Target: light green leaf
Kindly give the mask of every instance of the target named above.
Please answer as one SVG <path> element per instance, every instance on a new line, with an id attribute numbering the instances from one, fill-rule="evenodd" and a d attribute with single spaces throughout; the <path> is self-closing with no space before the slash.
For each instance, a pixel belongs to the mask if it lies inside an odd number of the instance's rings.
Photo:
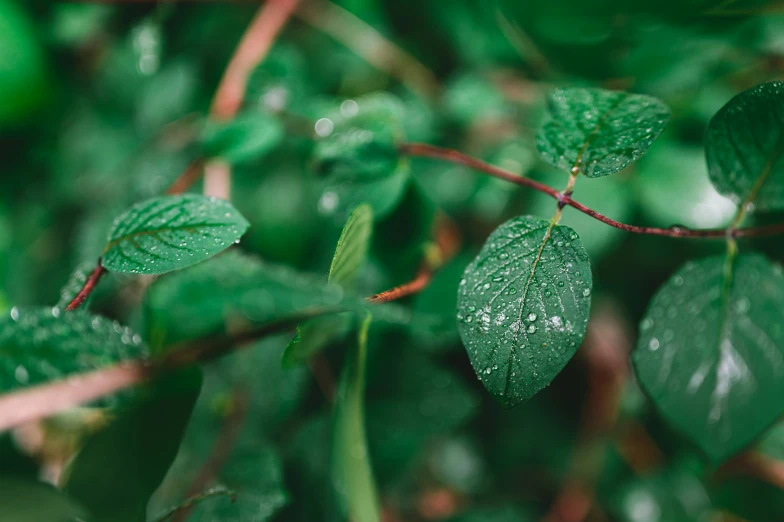
<path id="1" fill-rule="evenodd" d="M 706 155 L 711 181 L 719 192 L 732 198 L 737 202 L 751 202 L 759 210 L 784 210 L 784 164 L 780 161 L 784 148 L 784 82 L 771 82 L 756 86 L 732 98 L 710 121 L 705 143 Z"/>
<path id="2" fill-rule="evenodd" d="M 282 125 L 273 115 L 263 112 L 248 112 L 240 115 L 228 122 L 209 122 L 204 130 L 203 143 L 207 157 L 219 157 L 233 164 L 243 164 L 260 158 L 270 152 L 280 143 L 284 136 L 284 131 Z"/>
<path id="3" fill-rule="evenodd" d="M 354 353 L 348 358 L 341 382 L 334 416 L 332 459 L 332 476 L 338 496 L 347 518 L 356 522 L 381 522 L 380 511 L 372 470 L 368 456 L 364 414 L 364 397 L 367 350 L 367 336 L 371 318 L 369 313 L 361 324 Z"/>
<path id="4" fill-rule="evenodd" d="M 537 148 L 542 156 L 548 163 L 565 170 L 576 168 L 587 177 L 599 177 L 619 172 L 644 155 L 652 143 L 661 133 L 670 117 L 670 110 L 661 100 L 648 96 L 590 88 L 566 88 L 557 90 L 550 96 L 549 103 L 552 119 L 542 127 L 537 137 Z"/>
<path id="5" fill-rule="evenodd" d="M 81 506 L 61 492 L 50 485 L 27 480 L 7 478 L 0 478 L 0 511 L 3 519 L 12 522 L 80 522 L 92 520 Z"/>
<path id="6" fill-rule="evenodd" d="M 571 358 L 585 335 L 589 316 L 592 279 L 590 262 L 581 241 L 573 230 L 532 216 L 522 216 L 505 222 L 492 233 L 476 258 L 466 269 L 458 290 L 458 329 L 476 374 L 496 400 L 509 408 L 529 399 L 550 383 Z"/>
<path id="7" fill-rule="evenodd" d="M 149 338 L 156 349 L 171 343 L 224 332 L 227 324 L 238 321 L 248 321 L 260 324 L 277 320 L 304 310 L 319 309 L 342 311 L 365 309 L 362 300 L 345 294 L 340 286 L 325 283 L 321 277 L 299 273 L 287 267 L 263 263 L 257 258 L 233 250 L 214 259 L 185 271 L 170 275 L 155 282 L 148 291 L 145 308 Z"/>
<path id="8" fill-rule="evenodd" d="M 147 503 L 163 480 L 176 455 L 201 387 L 201 374 L 200 369 L 192 368 L 155 383 L 142 399 L 122 413 L 106 428 L 89 438 L 68 469 L 64 491 L 82 503 L 99 520 L 119 522 L 137 522 L 146 520 Z"/>
<path id="9" fill-rule="evenodd" d="M 38 384 L 65 377 L 71 374 L 88 371 L 121 361 L 145 356 L 147 350 L 138 334 L 116 322 L 82 311 L 65 312 L 57 308 L 14 308 L 0 319 L 0 392 L 7 392 L 24 386 Z"/>
<path id="10" fill-rule="evenodd" d="M 364 204 L 357 207 L 350 216 L 340 236 L 329 272 L 328 282 L 336 283 L 346 288 L 350 287 L 366 257 L 369 250 L 373 224 L 373 214 L 369 205 Z M 297 335 L 289 344 L 283 356 L 283 365 L 288 366 L 303 363 L 336 336 L 345 332 L 348 318 L 341 316 L 332 316 L 313 319 L 297 327 Z"/>
<path id="11" fill-rule="evenodd" d="M 103 266 L 114 272 L 145 274 L 160 274 L 188 267 L 215 255 L 238 241 L 250 225 L 229 202 L 217 198 L 194 195 L 156 197 L 137 204 L 114 220 L 103 255 Z"/>
<path id="12" fill-rule="evenodd" d="M 404 140 L 403 125 L 405 109 L 398 99 L 386 93 L 377 93 L 357 98 L 348 106 L 341 104 L 341 110 L 330 113 L 316 123 L 316 133 L 323 137 L 316 145 L 313 155 L 315 169 L 324 176 L 324 190 L 318 206 L 323 213 L 335 215 L 339 219 L 345 219 L 350 211 L 360 204 L 369 203 L 375 216 L 381 218 L 393 210 L 403 195 L 409 178 L 408 159 L 397 154 L 397 145 Z"/>
<path id="13" fill-rule="evenodd" d="M 687 262 L 654 296 L 640 325 L 640 335 L 632 360 L 641 385 L 664 417 L 699 446 L 712 461 L 719 462 L 739 451 L 755 439 L 783 413 L 784 406 L 779 399 L 784 392 L 784 275 L 762 255 L 749 254 L 734 259 L 718 256 Z"/>

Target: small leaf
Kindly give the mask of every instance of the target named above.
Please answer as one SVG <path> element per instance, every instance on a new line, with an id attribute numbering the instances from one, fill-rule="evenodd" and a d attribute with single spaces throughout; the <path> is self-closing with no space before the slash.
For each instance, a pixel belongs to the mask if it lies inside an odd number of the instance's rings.
<path id="1" fill-rule="evenodd" d="M 734 260 L 719 256 L 689 262 L 671 277 L 653 298 L 640 326 L 640 336 L 632 358 L 640 383 L 664 417 L 699 446 L 712 461 L 719 462 L 739 451 L 755 439 L 784 412 L 784 406 L 778 398 L 784 393 L 784 278 L 780 270 L 760 254 L 740 255 Z"/>
<path id="2" fill-rule="evenodd" d="M 364 204 L 357 207 L 350 216 L 340 236 L 329 272 L 328 281 L 346 287 L 350 286 L 367 256 L 373 225 L 373 214 L 369 205 Z M 346 330 L 346 318 L 342 316 L 328 316 L 308 321 L 298 327 L 296 337 L 289 343 L 283 357 L 283 366 L 291 366 L 304 362 L 320 350 L 333 338 Z"/>
<path id="3" fill-rule="evenodd" d="M 652 143 L 663 130 L 670 116 L 670 110 L 662 101 L 649 96 L 589 88 L 566 88 L 556 90 L 550 97 L 549 102 L 552 119 L 543 126 L 537 137 L 536 145 L 541 155 L 549 163 L 566 171 L 575 168 L 588 177 L 600 177 L 619 172 L 644 155 Z"/>
<path id="4" fill-rule="evenodd" d="M 458 328 L 476 374 L 496 400 L 509 408 L 527 400 L 550 383 L 571 358 L 585 335 L 589 315 L 592 277 L 588 255 L 574 230 L 531 216 L 523 216 L 507 221 L 492 233 L 476 258 L 466 269 L 458 290 Z"/>
<path id="5" fill-rule="evenodd" d="M 271 151 L 280 143 L 284 136 L 284 131 L 280 122 L 273 116 L 264 112 L 251 112 L 242 114 L 228 122 L 209 122 L 204 132 L 203 141 L 206 157 L 220 157 L 233 164 L 242 164 L 259 159 Z"/>
<path id="6" fill-rule="evenodd" d="M 784 210 L 784 164 L 780 161 L 784 148 L 784 82 L 771 82 L 756 86 L 734 97 L 711 119 L 707 133 L 705 146 L 710 178 L 719 193 L 732 197 L 736 202 L 752 202 L 758 210 Z"/>
<path id="7" fill-rule="evenodd" d="M 146 512 L 149 500 L 164 478 L 176 455 L 201 388 L 201 370 L 192 368 L 156 382 L 142 399 L 122 413 L 106 428 L 89 438 L 68 469 L 65 491 L 86 506 L 96 519 L 118 522 L 136 522 L 147 519 Z"/>
<path id="8" fill-rule="evenodd" d="M 92 520 L 78 503 L 48 484 L 26 480 L 3 477 L 0 481 L 0 511 L 3 519 L 12 522 L 78 522 L 88 520 Z"/>
<path id="9" fill-rule="evenodd" d="M 313 155 L 315 169 L 324 176 L 324 191 L 319 204 L 321 211 L 344 220 L 348 213 L 361 203 L 369 203 L 376 217 L 382 217 L 392 211 L 403 196 L 409 177 L 408 159 L 397 154 L 397 144 L 403 141 L 403 121 L 406 110 L 398 99 L 385 93 L 378 93 L 357 98 L 349 111 L 345 108 L 318 120 L 315 131 L 324 138 L 317 142 Z"/>
<path id="10" fill-rule="evenodd" d="M 224 200 L 195 195 L 157 197 L 137 204 L 114 220 L 103 255 L 103 266 L 110 271 L 143 274 L 160 274 L 188 267 L 215 255 L 238 241 L 248 227 L 248 223 L 231 204 Z"/>
<path id="11" fill-rule="evenodd" d="M 339 499 L 348 519 L 358 522 L 381 522 L 380 511 L 376 489 L 368 454 L 364 412 L 364 398 L 367 349 L 367 336 L 371 318 L 369 313 L 361 324 L 354 352 L 347 361 L 341 381 L 334 417 L 332 459 L 332 476 Z"/>
<path id="12" fill-rule="evenodd" d="M 95 369 L 121 361 L 145 356 L 147 351 L 139 335 L 116 322 L 82 311 L 65 312 L 57 308 L 14 308 L 0 319 L 0 392 L 7 392 L 28 385 L 34 385 L 65 377 L 69 375 Z"/>

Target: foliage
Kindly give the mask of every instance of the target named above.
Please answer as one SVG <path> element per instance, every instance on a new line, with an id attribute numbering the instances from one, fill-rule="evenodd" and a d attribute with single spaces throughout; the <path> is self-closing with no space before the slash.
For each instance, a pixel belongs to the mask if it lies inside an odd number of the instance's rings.
<path id="1" fill-rule="evenodd" d="M 780 4 L 763 0 L 707 2 L 585 0 L 414 2 L 410 0 L 284 0 L 254 4 L 0 2 L 0 138 L 6 155 L 0 189 L 0 428 L 0 519 L 15 522 L 117 521 L 121 522 L 410 521 L 768 521 L 784 519 L 782 401 L 784 374 L 784 217 L 784 96 Z"/>

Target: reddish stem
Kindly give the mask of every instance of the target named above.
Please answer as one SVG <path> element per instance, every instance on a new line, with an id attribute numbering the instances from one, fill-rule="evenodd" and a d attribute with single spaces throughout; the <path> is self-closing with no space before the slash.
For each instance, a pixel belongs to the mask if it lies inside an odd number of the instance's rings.
<path id="1" fill-rule="evenodd" d="M 404 155 L 426 157 L 463 165 L 486 174 L 520 185 L 529 187 L 555 199 L 562 205 L 568 205 L 589 216 L 615 228 L 632 233 L 673 237 L 704 238 L 747 237 L 757 237 L 784 234 L 784 223 L 752 228 L 692 229 L 680 226 L 675 226 L 668 228 L 645 227 L 621 223 L 599 213 L 576 201 L 568 194 L 564 194 L 553 188 L 529 178 L 522 177 L 455 150 L 443 148 L 423 143 L 410 143 L 399 146 L 399 152 Z"/>
<path id="2" fill-rule="evenodd" d="M 82 288 L 66 307 L 66 310 L 75 310 L 79 308 L 90 295 L 97 285 L 100 280 L 107 271 L 101 264 L 101 259 L 99 258 L 96 266 L 88 276 Z"/>

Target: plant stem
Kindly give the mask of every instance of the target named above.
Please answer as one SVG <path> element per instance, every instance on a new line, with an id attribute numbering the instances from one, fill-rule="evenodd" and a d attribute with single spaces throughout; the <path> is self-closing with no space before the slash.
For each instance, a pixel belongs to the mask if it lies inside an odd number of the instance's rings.
<path id="1" fill-rule="evenodd" d="M 463 165 L 486 174 L 523 186 L 531 188 L 562 202 L 564 206 L 570 206 L 589 216 L 615 228 L 631 233 L 672 237 L 718 239 L 723 239 L 729 236 L 737 238 L 744 237 L 759 237 L 784 234 L 784 223 L 780 223 L 761 227 L 708 229 L 691 229 L 680 226 L 673 226 L 669 228 L 645 227 L 621 223 L 601 214 L 574 200 L 570 195 L 564 194 L 553 188 L 529 178 L 522 177 L 455 150 L 443 148 L 423 143 L 408 143 L 401 145 L 398 149 L 401 154 L 411 156 L 426 157 Z"/>
<path id="2" fill-rule="evenodd" d="M 70 311 L 78 309 L 90 295 L 97 285 L 100 280 L 108 271 L 102 266 L 100 257 L 96 266 L 88 276 L 82 288 L 73 299 L 65 308 Z"/>

